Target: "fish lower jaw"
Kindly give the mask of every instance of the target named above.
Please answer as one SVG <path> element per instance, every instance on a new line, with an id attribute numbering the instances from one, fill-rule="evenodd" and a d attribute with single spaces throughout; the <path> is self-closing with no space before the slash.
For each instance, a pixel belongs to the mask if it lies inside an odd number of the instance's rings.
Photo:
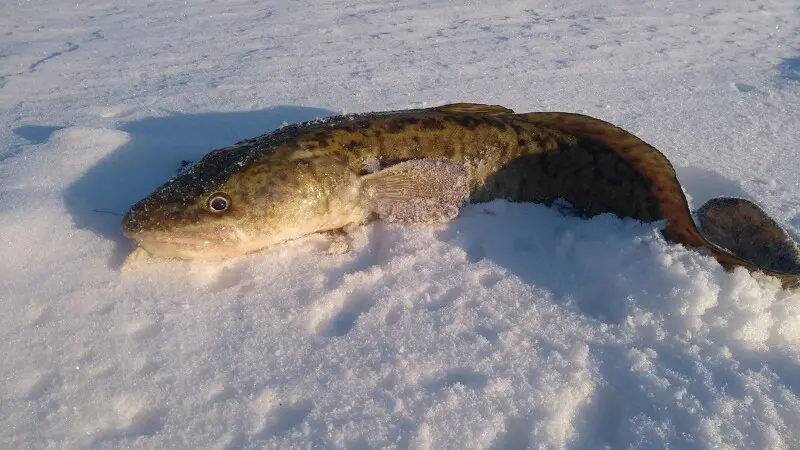
<path id="1" fill-rule="evenodd" d="M 259 248 L 243 247 L 235 245 L 214 243 L 209 241 L 172 241 L 142 240 L 137 242 L 136 246 L 145 251 L 151 256 L 159 258 L 194 260 L 219 260 L 243 255 L 255 251 L 259 250 L 264 247 Z"/>
<path id="2" fill-rule="evenodd" d="M 312 233 L 292 233 L 274 234 L 259 238 L 253 238 L 243 233 L 238 233 L 239 238 L 225 241 L 219 241 L 173 236 L 163 238 L 136 236 L 135 247 L 143 250 L 151 256 L 158 258 L 162 258 L 186 260 L 221 260 L 245 255 L 263 250 L 304 236 Z"/>
<path id="3" fill-rule="evenodd" d="M 186 234 L 169 232 L 161 233 L 142 233 L 125 235 L 136 242 L 137 247 L 153 257 L 186 260 L 219 260 L 236 257 L 256 252 L 317 233 L 338 229 L 356 223 L 363 223 L 368 218 L 368 212 L 348 204 L 346 208 L 333 209 L 334 211 L 304 220 L 298 219 L 292 223 L 284 223 L 283 226 L 269 232 L 263 232 L 237 228 L 226 229 L 223 240 L 220 233 L 206 233 L 209 237 L 214 236 L 215 239 L 203 239 L 201 234 L 197 236 Z"/>

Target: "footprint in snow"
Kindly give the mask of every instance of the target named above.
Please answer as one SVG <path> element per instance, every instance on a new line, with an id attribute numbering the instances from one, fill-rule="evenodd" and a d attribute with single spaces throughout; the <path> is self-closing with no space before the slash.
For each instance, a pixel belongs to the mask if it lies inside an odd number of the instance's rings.
<path id="1" fill-rule="evenodd" d="M 491 289 L 499 282 L 504 278 L 501 274 L 491 271 L 483 271 L 475 274 L 475 278 L 482 287 L 486 289 Z"/>
<path id="2" fill-rule="evenodd" d="M 302 399 L 291 401 L 281 400 L 275 392 L 266 389 L 254 400 L 249 404 L 253 420 L 252 437 L 257 440 L 261 440 L 286 433 L 303 423 L 312 411 L 314 406 L 313 402 L 309 399 Z"/>
<path id="3" fill-rule="evenodd" d="M 138 322 L 130 324 L 127 328 L 126 332 L 128 336 L 135 340 L 144 340 L 159 334 L 161 330 L 161 326 L 159 323 L 150 321 L 145 321 L 143 322 Z"/>
<path id="4" fill-rule="evenodd" d="M 431 390 L 444 390 L 457 385 L 461 385 L 470 389 L 482 389 L 487 385 L 488 377 L 486 374 L 467 368 L 456 368 L 447 371 L 442 375 L 426 383 L 426 387 Z"/>
<path id="5" fill-rule="evenodd" d="M 324 324 L 322 332 L 325 336 L 340 337 L 346 335 L 356 326 L 360 315 L 368 312 L 375 305 L 375 300 L 366 294 L 360 293 L 352 293 L 349 297 L 328 322 Z"/>
<path id="6" fill-rule="evenodd" d="M 28 400 L 36 400 L 40 398 L 49 390 L 56 387 L 60 383 L 61 379 L 57 372 L 52 371 L 38 374 L 29 377 L 23 381 L 23 397 Z"/>

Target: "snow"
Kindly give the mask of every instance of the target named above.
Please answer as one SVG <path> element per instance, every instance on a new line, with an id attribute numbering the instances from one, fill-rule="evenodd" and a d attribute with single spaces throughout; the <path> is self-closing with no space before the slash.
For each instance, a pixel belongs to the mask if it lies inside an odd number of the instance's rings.
<path id="1" fill-rule="evenodd" d="M 373 224 L 357 231 L 352 254 L 328 256 L 318 236 L 224 263 L 157 262 L 132 272 L 119 269 L 131 246 L 119 234 L 119 213 L 173 175 L 183 161 L 288 123 L 341 113 L 424 107 L 459 101 L 499 104 L 521 111 L 560 110 L 589 114 L 625 127 L 668 155 L 695 207 L 718 194 L 752 198 L 796 237 L 800 235 L 799 142 L 800 138 L 800 9 L 793 0 L 636 2 L 530 1 L 244 1 L 30 1 L 0 3 L 0 226 L 4 244 L 0 252 L 0 380 L 1 448 L 664 448 L 797 448 L 800 438 L 800 292 L 781 290 L 777 281 L 740 270 L 725 272 L 709 257 L 660 240 L 653 225 L 601 216 L 585 221 L 539 205 L 498 202 L 471 206 L 447 226 L 428 228 Z"/>

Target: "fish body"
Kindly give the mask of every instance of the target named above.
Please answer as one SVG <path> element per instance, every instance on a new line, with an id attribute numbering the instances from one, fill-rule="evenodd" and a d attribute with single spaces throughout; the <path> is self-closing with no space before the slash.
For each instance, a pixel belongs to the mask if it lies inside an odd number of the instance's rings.
<path id="1" fill-rule="evenodd" d="M 454 104 L 434 108 L 349 115 L 292 125 L 212 152 L 133 206 L 123 219 L 122 232 L 153 256 L 192 259 L 226 258 L 256 251 L 279 243 L 318 232 L 336 230 L 377 216 L 385 220 L 407 223 L 445 222 L 455 216 L 462 201 L 483 202 L 498 198 L 548 204 L 563 198 L 584 216 L 609 213 L 646 222 L 665 220 L 664 237 L 691 247 L 705 247 L 725 266 L 740 265 L 781 276 L 778 272 L 744 260 L 707 240 L 696 227 L 672 165 L 661 152 L 633 135 L 609 123 L 579 114 L 539 112 L 519 114 L 497 105 Z"/>

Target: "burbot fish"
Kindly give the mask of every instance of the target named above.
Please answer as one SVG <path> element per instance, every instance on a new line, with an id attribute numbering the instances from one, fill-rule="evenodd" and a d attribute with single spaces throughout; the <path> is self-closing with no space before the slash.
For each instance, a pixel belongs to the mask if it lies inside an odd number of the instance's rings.
<path id="1" fill-rule="evenodd" d="M 663 221 L 665 239 L 689 247 L 705 249 L 726 268 L 740 266 L 780 278 L 784 285 L 794 285 L 800 278 L 800 259 L 796 245 L 787 234 L 755 204 L 743 199 L 724 198 L 711 200 L 697 211 L 697 226 L 672 165 L 660 151 L 617 126 L 585 115 L 554 112 L 518 113 L 498 105 L 452 104 L 433 108 L 347 115 L 285 126 L 275 131 L 213 151 L 134 205 L 122 220 L 123 235 L 137 242 L 138 251 L 157 257 L 188 259 L 221 259 L 246 254 L 310 234 L 341 229 L 375 218 L 394 223 L 433 224 L 451 221 L 464 204 L 500 199 L 548 204 L 565 200 L 577 214 L 588 217 L 608 212 L 646 222 Z"/>

